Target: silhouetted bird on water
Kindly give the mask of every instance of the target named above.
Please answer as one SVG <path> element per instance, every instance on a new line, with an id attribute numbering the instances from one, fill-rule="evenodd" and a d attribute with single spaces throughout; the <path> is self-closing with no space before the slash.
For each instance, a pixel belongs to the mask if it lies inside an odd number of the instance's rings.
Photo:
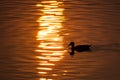
<path id="1" fill-rule="evenodd" d="M 90 46 L 92 45 L 76 45 L 76 47 L 74 42 L 70 42 L 69 47 L 70 45 L 71 49 L 70 55 L 74 55 L 75 52 L 74 51 L 80 52 L 91 51 Z"/>

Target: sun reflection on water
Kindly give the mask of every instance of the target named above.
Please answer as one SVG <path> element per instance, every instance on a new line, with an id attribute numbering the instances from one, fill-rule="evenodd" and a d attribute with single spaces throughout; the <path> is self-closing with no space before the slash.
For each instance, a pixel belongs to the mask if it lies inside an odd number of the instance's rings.
<path id="1" fill-rule="evenodd" d="M 61 34 L 63 26 L 62 24 L 64 20 L 64 18 L 63 14 L 64 8 L 62 7 L 63 3 L 63 2 L 58 1 L 54 0 L 50 1 L 51 0 L 47 0 L 45 1 L 41 1 L 41 3 L 40 4 L 36 4 L 36 6 L 42 8 L 40 11 L 42 12 L 42 14 L 38 19 L 36 22 L 38 22 L 39 26 L 38 28 L 39 30 L 37 36 L 36 35 L 37 39 L 36 40 L 40 41 L 39 46 L 38 44 L 38 49 L 35 51 L 40 54 L 35 58 L 39 59 L 39 63 L 37 68 L 38 72 L 40 75 L 41 76 L 43 75 L 44 77 L 45 78 L 41 77 L 40 80 L 52 80 L 54 79 L 49 79 L 44 76 L 50 73 L 48 72 L 53 70 L 53 66 L 55 66 L 55 63 L 53 62 L 59 61 L 65 57 L 63 56 L 66 51 L 64 48 L 63 43 L 63 36 L 61 36 Z M 57 74 L 50 74 L 53 76 L 57 76 Z"/>

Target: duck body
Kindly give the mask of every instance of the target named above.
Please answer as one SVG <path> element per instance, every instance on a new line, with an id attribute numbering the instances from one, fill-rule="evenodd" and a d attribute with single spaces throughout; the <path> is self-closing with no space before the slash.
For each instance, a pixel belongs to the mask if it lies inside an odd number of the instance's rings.
<path id="1" fill-rule="evenodd" d="M 92 46 L 90 45 L 77 45 L 76 47 L 74 42 L 70 42 L 69 46 L 71 46 L 71 51 L 74 52 L 74 51 L 81 52 L 87 51 L 91 51 L 90 47 Z"/>
<path id="2" fill-rule="evenodd" d="M 78 45 L 74 47 L 74 51 L 75 50 L 78 52 L 90 51 L 90 46 L 92 45 Z"/>

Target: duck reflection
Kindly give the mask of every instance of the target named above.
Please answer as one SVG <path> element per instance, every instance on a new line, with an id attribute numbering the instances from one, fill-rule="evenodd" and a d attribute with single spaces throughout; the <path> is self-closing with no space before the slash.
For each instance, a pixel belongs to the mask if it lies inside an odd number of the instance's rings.
<path id="1" fill-rule="evenodd" d="M 48 80 L 45 76 L 45 75 L 48 76 L 49 71 L 53 70 L 53 68 L 51 67 L 55 66 L 55 62 L 60 60 L 63 59 L 64 56 L 63 56 L 66 51 L 65 49 L 64 51 L 63 40 L 63 36 L 61 36 L 61 32 L 63 27 L 62 22 L 64 21 L 64 17 L 63 14 L 64 8 L 62 6 L 63 2 L 58 1 L 54 0 L 50 1 L 51 0 L 46 0 L 44 1 L 45 0 L 41 1 L 41 4 L 38 4 L 35 6 L 43 8 L 41 9 L 41 13 L 42 12 L 40 17 L 37 21 L 39 24 L 39 30 L 37 36 L 37 40 L 40 41 L 39 46 L 38 44 L 38 49 L 35 51 L 39 53 L 39 55 L 35 57 L 39 59 L 39 66 L 37 68 L 38 72 L 40 75 L 40 76 L 44 75 L 43 76 L 46 78 L 44 80 Z M 41 77 L 40 80 L 44 79 Z M 52 75 L 54 74 L 49 74 Z"/>
<path id="2" fill-rule="evenodd" d="M 90 49 L 91 45 L 76 45 L 75 47 L 75 42 L 69 42 L 71 43 L 67 46 L 70 46 L 71 51 L 70 52 L 69 51 L 70 55 L 74 55 L 75 53 L 75 51 L 80 52 L 91 51 L 91 47 Z"/>

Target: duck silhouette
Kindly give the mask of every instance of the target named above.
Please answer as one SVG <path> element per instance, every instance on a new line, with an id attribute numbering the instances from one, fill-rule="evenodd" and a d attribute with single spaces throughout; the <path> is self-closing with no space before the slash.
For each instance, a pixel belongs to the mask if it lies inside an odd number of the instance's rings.
<path id="1" fill-rule="evenodd" d="M 71 46 L 70 47 L 71 50 L 70 55 L 74 55 L 75 53 L 75 51 L 80 52 L 91 51 L 90 47 L 92 46 L 90 45 L 76 45 L 75 47 L 75 42 L 69 42 L 71 43 L 67 46 Z"/>

